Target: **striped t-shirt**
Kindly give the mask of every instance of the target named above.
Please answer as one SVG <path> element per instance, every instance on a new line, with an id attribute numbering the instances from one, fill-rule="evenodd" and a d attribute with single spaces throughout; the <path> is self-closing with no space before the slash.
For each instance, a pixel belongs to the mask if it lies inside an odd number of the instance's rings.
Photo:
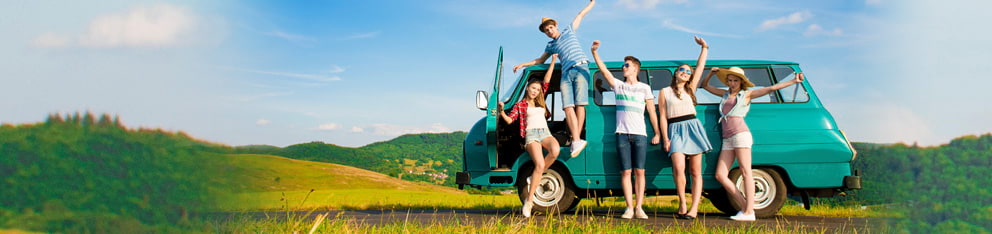
<path id="1" fill-rule="evenodd" d="M 570 25 L 562 30 L 558 38 L 548 42 L 545 52 L 549 54 L 558 54 L 558 57 L 562 66 L 562 70 L 567 70 L 580 63 L 581 62 L 587 62 L 588 59 L 582 50 L 577 37 Z"/>
<path id="2" fill-rule="evenodd" d="M 653 101 L 654 97 L 648 85 L 640 82 L 634 84 L 630 84 L 616 80 L 614 88 L 616 99 L 616 116 L 617 122 L 616 133 L 639 135 L 647 136 L 644 115 L 646 104 L 646 100 L 652 99 Z"/>

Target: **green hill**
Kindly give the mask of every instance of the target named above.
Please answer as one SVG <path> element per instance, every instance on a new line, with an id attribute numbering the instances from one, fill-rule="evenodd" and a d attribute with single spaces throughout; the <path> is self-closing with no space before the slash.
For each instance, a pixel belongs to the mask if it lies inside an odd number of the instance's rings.
<path id="1" fill-rule="evenodd" d="M 77 114 L 64 116 L 51 115 L 45 123 L 0 126 L 0 227 L 9 227 L 50 232 L 105 232 L 110 229 L 126 233 L 137 232 L 168 231 L 175 225 L 187 225 L 189 213 L 211 209 L 222 195 L 226 177 L 217 175 L 219 152 L 226 151 L 225 147 L 193 139 L 185 134 L 146 129 L 128 129 L 119 124 L 118 119 L 105 115 L 98 118 L 89 113 Z"/>
<path id="2" fill-rule="evenodd" d="M 992 133 L 979 136 L 964 136 L 952 140 L 947 144 L 934 147 L 921 147 L 914 145 L 857 143 L 853 144 L 859 153 L 853 167 L 863 172 L 863 189 L 853 192 L 852 199 L 860 200 L 863 204 L 887 204 L 892 207 L 906 219 L 896 219 L 897 229 L 926 233 L 936 232 L 955 233 L 967 233 L 986 232 L 992 228 L 992 176 Z"/>
<path id="3" fill-rule="evenodd" d="M 461 155 L 461 143 L 468 134 L 464 132 L 445 133 L 413 134 L 404 135 L 388 141 L 374 143 L 358 148 L 345 147 L 319 142 L 312 142 L 293 145 L 282 148 L 271 146 L 243 146 L 235 147 L 235 152 L 243 154 L 261 154 L 276 155 L 296 159 L 347 165 L 369 170 L 410 181 L 421 181 L 454 187 L 454 174 L 461 169 L 462 160 Z"/>
<path id="4" fill-rule="evenodd" d="M 404 181 L 379 173 L 353 167 L 329 163 L 316 162 L 292 159 L 269 155 L 233 154 L 224 156 L 226 163 L 229 167 L 225 170 L 225 174 L 238 175 L 239 183 L 235 186 L 239 191 L 254 192 L 293 191 L 314 189 L 327 190 L 370 189 L 420 191 L 439 191 L 457 193 L 465 193 L 456 189 L 419 182 Z"/>

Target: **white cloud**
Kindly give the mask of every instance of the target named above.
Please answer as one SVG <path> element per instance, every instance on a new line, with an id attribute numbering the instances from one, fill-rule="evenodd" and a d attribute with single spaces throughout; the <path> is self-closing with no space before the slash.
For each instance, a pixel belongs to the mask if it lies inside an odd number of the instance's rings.
<path id="1" fill-rule="evenodd" d="M 345 69 L 341 67 L 336 65 L 332 65 L 330 71 L 329 69 L 328 73 L 340 73 L 345 71 L 347 69 Z"/>
<path id="2" fill-rule="evenodd" d="M 758 27 L 757 31 L 765 31 L 777 28 L 783 25 L 793 24 L 797 24 L 803 22 L 814 16 L 808 11 L 799 11 L 786 16 L 774 19 L 766 20 Z"/>
<path id="3" fill-rule="evenodd" d="M 275 30 L 275 31 L 263 33 L 266 35 L 277 37 L 281 38 L 294 43 L 303 43 L 312 42 L 316 41 L 316 40 L 310 37 L 284 32 L 280 30 Z"/>
<path id="4" fill-rule="evenodd" d="M 322 124 L 318 126 L 317 130 L 330 131 L 340 129 L 341 126 L 339 124 L 335 123 L 325 123 L 327 124 Z"/>
<path id="5" fill-rule="evenodd" d="M 866 5 L 876 5 L 876 6 L 881 4 L 882 2 L 882 0 L 867 0 L 865 1 Z"/>
<path id="6" fill-rule="evenodd" d="M 654 9 L 658 4 L 663 3 L 670 3 L 683 4 L 688 2 L 688 0 L 621 0 L 616 3 L 621 5 L 631 10 L 645 10 Z"/>
<path id="7" fill-rule="evenodd" d="M 88 31 L 79 37 L 79 45 L 91 47 L 119 47 L 123 46 L 136 47 L 160 47 L 175 46 L 186 40 L 197 24 L 195 17 L 188 12 L 185 8 L 166 4 L 154 5 L 156 6 L 135 8 L 125 13 L 112 14 L 100 16 L 90 22 Z"/>
<path id="8" fill-rule="evenodd" d="M 708 36 L 724 37 L 733 38 L 741 38 L 741 36 L 736 35 L 724 34 L 704 32 L 673 23 L 671 19 L 667 19 L 662 22 L 663 27 L 692 34 Z"/>
<path id="9" fill-rule="evenodd" d="M 820 25 L 816 24 L 810 24 L 807 29 L 803 35 L 808 37 L 815 36 L 823 35 L 830 36 L 842 36 L 843 34 L 843 30 L 839 28 L 835 28 L 832 30 L 827 30 L 821 27 Z"/>
<path id="10" fill-rule="evenodd" d="M 353 126 L 350 131 L 350 132 L 355 133 L 360 133 L 364 132 L 364 129 L 360 127 L 354 126 Z"/>
<path id="11" fill-rule="evenodd" d="M 341 38 L 341 40 L 351 40 L 360 39 L 373 38 L 378 36 L 381 32 L 382 31 L 374 31 L 372 32 L 357 33 Z"/>
<path id="12" fill-rule="evenodd" d="M 49 32 L 41 35 L 37 37 L 33 40 L 31 44 L 36 47 L 47 48 L 59 48 L 69 46 L 71 40 L 67 37 L 53 32 Z"/>
<path id="13" fill-rule="evenodd" d="M 859 102 L 855 103 L 845 103 L 830 109 L 839 124 L 840 129 L 845 131 L 850 140 L 857 142 L 888 143 L 900 142 L 910 144 L 917 142 L 928 145 L 939 142 L 934 135 L 935 133 L 930 127 L 934 125 L 908 107 L 900 104 L 888 103 L 875 103 Z M 940 139 L 945 141 L 950 139 Z"/>
<path id="14" fill-rule="evenodd" d="M 258 70 L 237 68 L 227 67 L 221 67 L 226 69 L 259 74 L 271 75 L 287 77 L 306 80 L 310 81 L 323 82 L 327 82 L 338 81 L 342 79 L 337 76 L 331 76 L 314 74 L 296 73 L 289 72 L 271 71 Z"/>
<path id="15" fill-rule="evenodd" d="M 451 129 L 447 127 L 440 123 L 435 123 L 425 127 L 409 126 L 404 126 L 388 124 L 373 124 L 369 126 L 369 127 L 374 135 L 385 136 L 397 136 L 406 134 L 423 133 L 436 133 L 451 132 Z"/>
<path id="16" fill-rule="evenodd" d="M 277 97 L 284 96 L 288 96 L 294 94 L 294 92 L 271 92 L 267 93 L 264 93 L 259 95 L 237 98 L 238 101 L 245 102 L 249 102 L 259 100 L 265 98 Z"/>
<path id="17" fill-rule="evenodd" d="M 270 120 L 264 119 L 259 119 L 256 121 L 256 125 L 260 126 L 264 126 L 270 124 L 271 122 Z"/>

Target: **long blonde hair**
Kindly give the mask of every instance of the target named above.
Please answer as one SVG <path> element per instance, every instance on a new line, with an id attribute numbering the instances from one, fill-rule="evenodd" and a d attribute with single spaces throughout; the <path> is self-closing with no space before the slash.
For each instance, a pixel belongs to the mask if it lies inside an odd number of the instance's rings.
<path id="1" fill-rule="evenodd" d="M 529 96 L 527 93 L 529 89 L 528 87 L 531 85 L 536 84 L 540 86 L 542 91 L 541 92 L 535 99 L 534 102 L 536 106 L 541 107 L 547 109 L 546 101 L 544 96 L 546 95 L 543 91 L 543 82 L 534 80 L 528 83 L 524 90 L 524 97 L 522 100 L 526 101 Z"/>
<path id="2" fill-rule="evenodd" d="M 676 85 L 678 81 L 677 72 L 677 68 L 675 73 L 674 71 L 670 86 L 672 90 L 676 97 L 681 99 L 680 92 Z M 685 83 L 683 88 L 687 91 L 692 100 L 694 105 L 696 105 L 697 101 L 694 93 L 691 89 L 689 91 L 692 78 L 691 74 L 689 79 L 690 80 Z M 687 64 L 683 64 L 678 67 L 679 69 L 680 67 L 685 66 L 689 67 L 689 68 L 691 72 L 692 67 Z"/>

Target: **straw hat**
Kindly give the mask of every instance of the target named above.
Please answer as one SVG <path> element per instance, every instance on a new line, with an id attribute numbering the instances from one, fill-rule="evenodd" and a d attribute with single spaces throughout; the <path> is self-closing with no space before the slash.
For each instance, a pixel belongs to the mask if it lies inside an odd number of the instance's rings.
<path id="1" fill-rule="evenodd" d="M 541 22 L 541 23 L 539 26 L 539 31 L 543 32 L 543 27 L 546 23 L 546 22 L 550 21 L 550 24 L 557 26 L 557 21 L 553 19 L 546 17 L 542 17 Z"/>
<path id="2" fill-rule="evenodd" d="M 746 76 L 743 70 L 739 67 L 731 67 L 727 69 L 720 69 L 716 74 L 721 82 L 725 85 L 729 86 L 727 82 L 728 75 L 734 75 L 742 79 L 745 88 L 749 88 L 755 86 Z"/>

